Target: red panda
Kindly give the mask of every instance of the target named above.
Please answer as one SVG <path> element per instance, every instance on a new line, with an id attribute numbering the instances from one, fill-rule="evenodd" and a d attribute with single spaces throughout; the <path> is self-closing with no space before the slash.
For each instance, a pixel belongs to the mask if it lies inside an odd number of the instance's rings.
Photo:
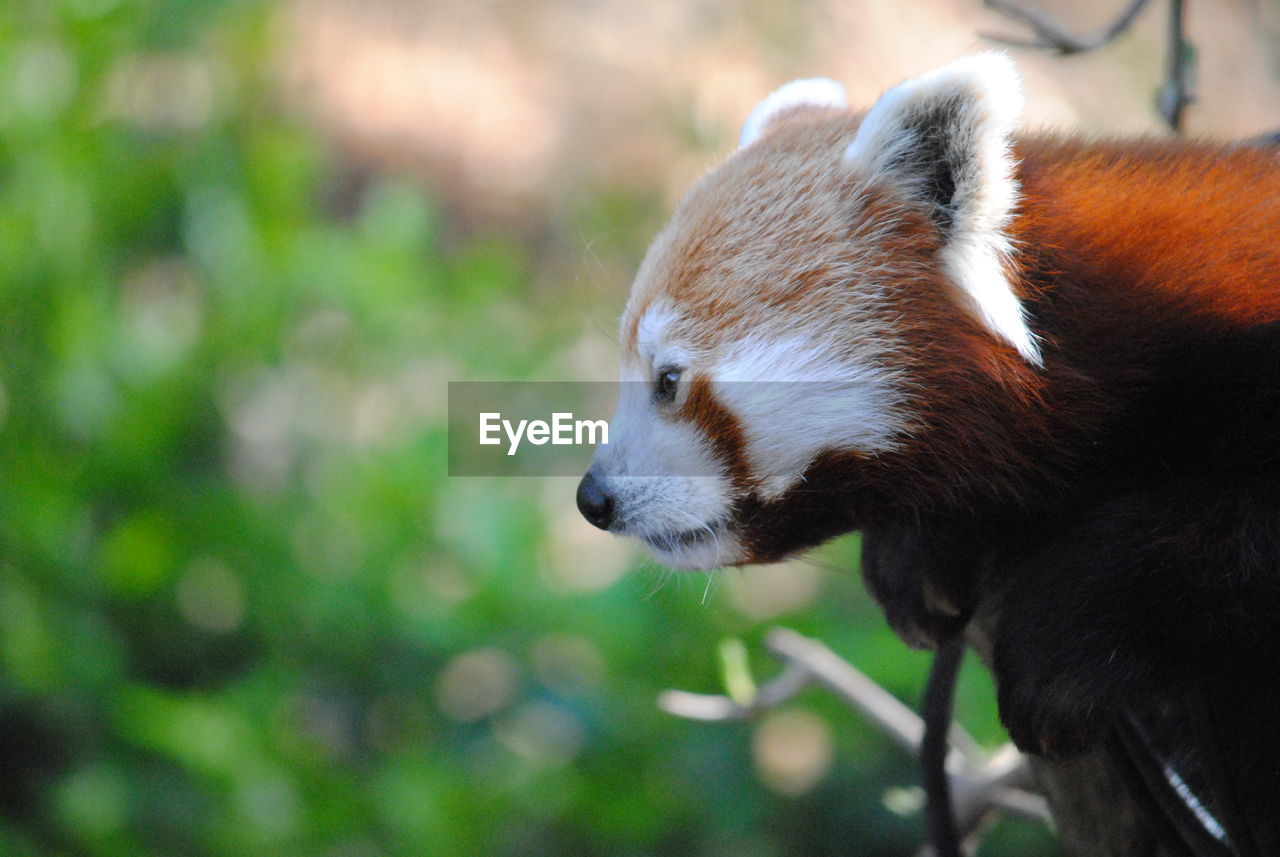
<path id="1" fill-rule="evenodd" d="M 895 627 L 911 642 L 931 646 L 960 633 L 979 604 L 1000 604 L 994 661 L 1002 718 L 1021 749 L 1067 756 L 1094 744 L 1126 697 L 1175 682 L 1221 657 L 1280 659 L 1280 311 L 1280 155 L 1270 147 L 1170 140 L 1101 141 L 1015 132 L 1022 101 L 1016 70 L 1003 55 L 984 53 L 891 88 L 865 113 L 848 109 L 837 83 L 797 81 L 766 99 L 749 119 L 738 150 L 689 190 L 639 268 L 622 324 L 622 390 L 610 437 L 579 486 L 577 504 L 592 525 L 641 539 L 661 562 L 689 569 L 774 561 L 848 531 L 864 532 L 864 575 Z"/>

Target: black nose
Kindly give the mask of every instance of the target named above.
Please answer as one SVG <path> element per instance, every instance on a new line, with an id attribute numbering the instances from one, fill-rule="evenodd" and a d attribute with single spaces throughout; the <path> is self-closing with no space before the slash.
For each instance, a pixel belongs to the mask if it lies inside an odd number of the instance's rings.
<path id="1" fill-rule="evenodd" d="M 614 517 L 614 501 L 601 480 L 597 479 L 592 470 L 588 470 L 578 486 L 576 497 L 578 509 L 587 521 L 598 528 L 607 530 L 612 524 Z"/>

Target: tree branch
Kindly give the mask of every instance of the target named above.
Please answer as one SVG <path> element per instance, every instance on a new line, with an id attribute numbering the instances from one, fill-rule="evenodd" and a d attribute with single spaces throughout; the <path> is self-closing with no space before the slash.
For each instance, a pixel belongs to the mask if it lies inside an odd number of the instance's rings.
<path id="1" fill-rule="evenodd" d="M 1028 25 L 1037 37 L 1033 42 L 994 34 L 981 34 L 986 38 L 1005 44 L 1016 46 L 1052 49 L 1062 54 L 1081 53 L 1091 51 L 1108 44 L 1129 28 L 1149 0 L 1132 0 L 1119 16 L 1101 30 L 1091 36 L 1080 36 L 1069 32 L 1054 19 L 1042 11 L 1025 8 L 1008 0 L 983 0 L 985 6 Z"/>
<path id="2" fill-rule="evenodd" d="M 1176 134 L 1181 131 L 1183 114 L 1186 106 L 1192 102 L 1191 85 L 1194 57 L 1191 44 L 1184 38 L 1184 0 L 1170 0 L 1168 38 L 1165 80 L 1158 92 L 1157 105 L 1161 115 Z"/>
<path id="3" fill-rule="evenodd" d="M 753 699 L 741 704 L 726 696 L 667 690 L 659 695 L 658 706 L 669 714 L 701 721 L 722 722 L 744 720 L 783 703 L 811 685 L 822 686 L 859 713 L 911 755 L 918 756 L 924 731 L 922 719 L 911 709 L 820 642 L 784 628 L 775 628 L 766 635 L 765 648 L 784 665 L 781 673 L 759 687 Z M 951 787 L 957 827 L 962 837 L 977 837 L 992 812 L 1002 812 L 1044 823 L 1051 818 L 1044 798 L 1027 790 L 1035 785 L 1027 760 L 1010 743 L 988 755 L 964 729 L 954 723 L 947 737 L 951 746 L 946 765 Z"/>
<path id="4" fill-rule="evenodd" d="M 1040 10 L 1024 7 L 1010 0 L 983 0 L 984 5 L 1027 25 L 1034 34 L 1034 39 L 1029 40 L 988 33 L 981 34 L 987 39 L 1011 46 L 1053 50 L 1063 55 L 1088 52 L 1110 43 L 1130 27 L 1138 14 L 1147 4 L 1148 0 L 1129 0 L 1129 4 L 1110 24 L 1091 36 L 1081 36 L 1071 33 L 1052 17 Z M 1164 80 L 1157 93 L 1157 110 L 1173 132 L 1180 134 L 1184 110 L 1193 101 L 1194 51 L 1184 34 L 1184 0 L 1169 0 L 1169 16 Z"/>

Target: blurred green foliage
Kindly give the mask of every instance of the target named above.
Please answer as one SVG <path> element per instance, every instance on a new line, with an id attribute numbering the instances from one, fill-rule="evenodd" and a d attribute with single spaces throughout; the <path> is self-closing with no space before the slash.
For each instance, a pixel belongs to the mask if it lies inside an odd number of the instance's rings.
<path id="1" fill-rule="evenodd" d="M 511 236 L 457 233 L 416 178 L 375 173 L 356 186 L 315 133 L 283 115 L 266 80 L 270 10 L 250 1 L 21 0 L 0 5 L 0 853 L 91 855 L 708 855 L 908 854 L 919 840 L 919 819 L 888 812 L 884 792 L 915 781 L 908 761 L 834 702 L 813 691 L 790 707 L 819 714 L 835 744 L 830 771 L 798 795 L 773 790 L 754 773 L 752 725 L 721 727 L 675 721 L 653 707 L 662 687 L 716 691 L 718 642 L 740 635 L 756 660 L 763 628 L 726 604 L 717 578 L 703 606 L 704 581 L 636 569 L 610 585 L 564 586 L 554 524 L 573 514 L 569 480 L 450 480 L 445 473 L 444 384 L 455 377 L 526 377 L 553 359 L 589 320 L 566 296 L 525 296 L 532 248 Z M 892 639 L 848 570 L 822 574 L 825 598 L 785 620 L 848 654 L 894 692 L 913 699 L 927 662 Z M 973 669 L 960 701 L 987 742 L 1001 741 L 982 673 Z M 993 837 L 989 853 L 1046 845 L 1043 831 L 1008 823 Z M 613 206 L 607 189 L 581 206 L 579 229 L 590 235 Z M 822 553 L 822 562 L 852 570 L 857 545 L 849 540 Z"/>

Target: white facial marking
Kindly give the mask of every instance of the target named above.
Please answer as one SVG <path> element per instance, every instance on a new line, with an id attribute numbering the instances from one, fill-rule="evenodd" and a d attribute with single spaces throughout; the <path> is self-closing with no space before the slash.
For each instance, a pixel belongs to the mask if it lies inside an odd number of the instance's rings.
<path id="1" fill-rule="evenodd" d="M 911 182 L 909 171 L 898 168 L 911 148 L 920 142 L 920 128 L 913 120 L 942 105 L 953 111 L 949 118 L 947 148 L 963 153 L 964 172 L 956 175 L 950 238 L 940 257 L 947 273 L 962 291 L 969 307 L 987 328 L 1013 345 L 1030 364 L 1042 365 L 1039 347 L 1004 267 L 1011 250 L 1005 231 L 1019 194 L 1009 142 L 1024 103 L 1020 83 L 1013 61 L 995 52 L 966 58 L 901 84 L 885 93 L 870 110 L 845 154 L 845 160 L 872 177 L 882 175 L 890 182 Z"/>
<path id="2" fill-rule="evenodd" d="M 636 343 L 636 350 L 642 360 L 649 364 L 652 370 L 669 365 L 681 365 L 687 360 L 688 354 L 669 338 L 670 328 L 680 319 L 680 315 L 671 305 L 664 301 L 656 301 L 647 308 L 637 324 Z"/>
<path id="3" fill-rule="evenodd" d="M 739 147 L 746 147 L 760 138 L 771 121 L 784 111 L 801 106 L 810 106 L 826 108 L 842 108 L 846 106 L 845 90 L 838 82 L 824 78 L 814 78 L 793 81 L 773 92 L 756 106 L 746 121 L 740 135 Z"/>
<path id="4" fill-rule="evenodd" d="M 773 499 L 795 485 L 818 454 L 831 450 L 854 451 L 872 454 L 893 450 L 904 427 L 902 384 L 893 371 L 871 359 L 840 358 L 834 345 L 819 338 L 797 335 L 775 339 L 757 335 L 740 341 L 718 361 L 714 374 L 717 397 L 737 418 L 745 437 L 747 459 L 763 499 Z"/>

